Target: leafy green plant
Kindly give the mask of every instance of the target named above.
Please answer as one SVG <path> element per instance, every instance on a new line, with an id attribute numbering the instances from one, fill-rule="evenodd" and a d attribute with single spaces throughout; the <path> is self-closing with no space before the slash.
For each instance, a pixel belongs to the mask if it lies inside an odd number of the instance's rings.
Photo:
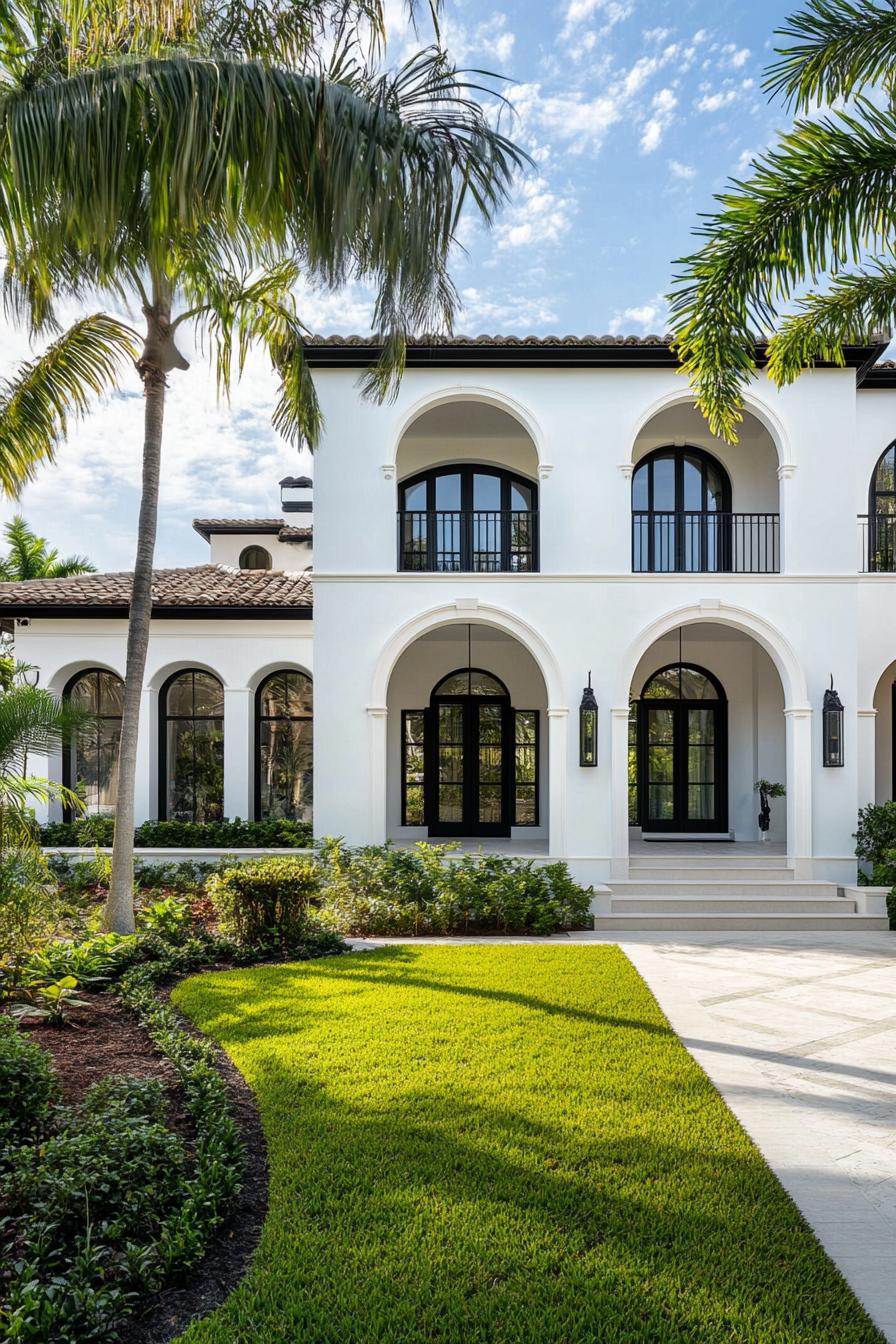
<path id="1" fill-rule="evenodd" d="M 191 919 L 190 909 L 184 901 L 168 895 L 144 907 L 138 918 L 138 927 L 159 935 L 172 942 L 178 942 L 185 937 L 190 927 Z"/>
<path id="2" fill-rule="evenodd" d="M 134 841 L 136 848 L 190 848 L 227 849 L 250 848 L 310 848 L 313 842 L 313 828 L 311 823 L 283 818 L 257 821 L 225 818 L 219 821 L 201 823 L 182 821 L 145 821 L 134 830 Z M 84 815 L 70 822 L 46 824 L 40 828 L 40 842 L 47 847 L 83 847 L 89 845 L 111 846 L 114 838 L 114 819 L 108 815 Z"/>
<path id="3" fill-rule="evenodd" d="M 770 799 L 786 796 L 786 788 L 781 782 L 772 782 L 762 778 L 755 783 L 754 791 L 759 793 L 760 799 L 760 810 L 758 818 L 759 829 L 764 835 L 770 828 Z"/>
<path id="4" fill-rule="evenodd" d="M 51 1026 L 61 1026 L 66 1023 L 70 1009 L 88 1006 L 87 1001 L 77 996 L 78 980 L 73 976 L 69 975 L 48 984 L 33 984 L 24 992 L 28 997 L 10 1006 L 10 1015 L 16 1019 L 31 1018 L 45 1019 Z"/>
<path id="5" fill-rule="evenodd" d="M 320 894 L 320 872 L 313 858 L 279 856 L 262 860 L 253 860 L 227 869 L 209 879 L 208 892 L 216 911 L 223 931 L 244 945 L 285 949 L 301 944 L 309 929 L 313 908 Z"/>
<path id="6" fill-rule="evenodd" d="M 133 957 L 137 941 L 135 937 L 110 933 L 96 935 L 79 942 L 67 941 L 53 941 L 29 955 L 24 967 L 24 983 L 75 976 L 80 983 L 87 986 L 108 982 Z"/>
<path id="7" fill-rule="evenodd" d="M 59 1087 L 49 1053 L 35 1042 L 25 1039 L 8 1018 L 0 1017 L 0 1161 L 19 1144 L 39 1140 L 47 1130 L 54 1103 L 58 1100 Z"/>
<path id="8" fill-rule="evenodd" d="M 51 938 L 58 926 L 61 915 L 61 904 L 58 887 L 38 851 L 30 849 L 0 851 L 0 966 L 3 970 L 6 988 L 15 988 L 22 980 L 24 966 L 33 949 Z"/>
<path id="9" fill-rule="evenodd" d="M 856 836 L 856 856 L 870 869 L 869 875 L 870 885 L 896 887 L 896 801 L 888 801 L 881 804 L 869 804 L 859 810 Z"/>

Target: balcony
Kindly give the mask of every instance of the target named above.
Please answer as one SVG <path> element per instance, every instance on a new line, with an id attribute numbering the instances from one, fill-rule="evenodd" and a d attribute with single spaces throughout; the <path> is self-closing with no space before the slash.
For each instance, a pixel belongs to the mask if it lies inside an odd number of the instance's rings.
<path id="1" fill-rule="evenodd" d="M 859 573 L 896 573 L 896 514 L 858 515 L 859 533 Z"/>
<path id="2" fill-rule="evenodd" d="M 399 510 L 398 515 L 398 569 L 403 572 L 454 573 L 529 573 L 538 571 L 538 512 L 534 510 Z"/>
<path id="3" fill-rule="evenodd" d="M 767 574 L 780 572 L 780 518 L 778 513 L 739 513 L 712 511 L 676 511 L 634 510 L 632 516 L 632 570 L 636 573 L 720 573 Z"/>

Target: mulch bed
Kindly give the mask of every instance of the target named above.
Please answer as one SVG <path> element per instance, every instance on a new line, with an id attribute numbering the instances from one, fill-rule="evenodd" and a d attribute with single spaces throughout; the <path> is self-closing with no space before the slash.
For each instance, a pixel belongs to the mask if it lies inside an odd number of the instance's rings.
<path id="1" fill-rule="evenodd" d="M 121 1336 L 130 1344 L 168 1344 L 192 1322 L 218 1307 L 242 1278 L 259 1239 L 267 1207 L 267 1163 L 265 1141 L 252 1092 L 223 1051 L 217 1051 L 219 1067 L 227 1087 L 231 1108 L 246 1151 L 242 1187 L 224 1224 L 210 1241 L 203 1259 L 181 1282 L 174 1281 L 144 1301 L 141 1311 L 123 1322 Z M 50 1051 L 61 1083 L 64 1102 L 77 1104 L 91 1084 L 112 1073 L 159 1079 L 169 1098 L 169 1125 L 189 1142 L 192 1132 L 174 1065 L 158 1052 L 145 1031 L 113 993 L 87 994 L 88 1007 L 71 1011 L 68 1025 L 61 1027 L 22 1024 L 28 1035 Z M 182 1023 L 187 1031 L 193 1030 L 189 1023 Z"/>

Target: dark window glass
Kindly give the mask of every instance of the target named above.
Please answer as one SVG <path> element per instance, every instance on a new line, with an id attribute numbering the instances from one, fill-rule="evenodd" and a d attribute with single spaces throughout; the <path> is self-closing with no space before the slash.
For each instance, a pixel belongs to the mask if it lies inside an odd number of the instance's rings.
<path id="1" fill-rule="evenodd" d="M 258 545 L 252 545 L 245 548 L 241 553 L 239 559 L 239 569 L 244 570 L 270 570 L 272 566 L 272 559 L 270 554 L 265 548 Z"/>
<path id="2" fill-rule="evenodd" d="M 402 768 L 403 792 L 402 825 L 421 826 L 425 824 L 425 809 L 424 782 L 425 778 L 424 737 L 425 714 L 424 710 L 407 710 L 402 713 Z"/>
<path id="3" fill-rule="evenodd" d="M 684 665 L 677 665 L 662 670 L 650 678 L 646 684 L 642 693 L 642 698 L 651 699 L 697 700 L 718 699 L 717 688 L 709 677 L 698 669 Z"/>
<path id="4" fill-rule="evenodd" d="M 162 745 L 164 773 L 164 813 L 168 819 L 200 822 L 218 821 L 223 815 L 224 731 L 223 708 L 223 687 L 217 678 L 207 672 L 190 670 L 179 674 L 169 683 L 164 696 Z"/>
<path id="5" fill-rule="evenodd" d="M 427 481 L 421 481 L 405 488 L 404 495 L 404 508 L 409 511 L 425 511 L 427 507 Z"/>
<path id="6" fill-rule="evenodd" d="M 504 696 L 508 693 L 503 684 L 496 678 L 485 672 L 475 669 L 464 669 L 451 674 L 436 686 L 433 694 L 439 696 L 467 695 Z"/>
<path id="7" fill-rule="evenodd" d="M 635 826 L 639 824 L 638 791 L 638 710 L 637 701 L 631 701 L 628 725 L 628 800 L 629 824 Z"/>
<path id="8" fill-rule="evenodd" d="M 501 478 L 493 474 L 476 472 L 473 478 L 473 509 L 478 510 L 501 510 Z"/>
<path id="9" fill-rule="evenodd" d="M 461 478 L 459 474 L 453 473 L 436 476 L 435 484 L 435 509 L 440 510 L 458 510 L 462 507 L 461 496 Z"/>
<path id="10" fill-rule="evenodd" d="M 537 487 L 502 470 L 468 466 L 434 469 L 399 487 L 399 569 L 406 571 L 458 572 L 530 572 L 537 569 Z"/>
<path id="11" fill-rule="evenodd" d="M 538 824 L 538 712 L 533 710 L 516 710 L 514 714 L 514 825 L 519 826 L 533 826 Z"/>
<path id="12" fill-rule="evenodd" d="M 731 567 L 731 521 L 727 516 L 731 506 L 730 482 L 723 467 L 702 450 L 664 448 L 648 455 L 635 469 L 632 482 L 632 556 L 634 572 L 717 572 Z"/>
<path id="13" fill-rule="evenodd" d="M 672 457 L 660 456 L 653 459 L 653 499 L 652 508 L 656 511 L 674 511 L 676 507 L 676 480 L 675 461 Z"/>
<path id="14" fill-rule="evenodd" d="M 102 670 L 92 670 L 80 674 L 68 687 L 65 698 L 90 718 L 76 730 L 68 747 L 64 782 L 83 802 L 89 813 L 114 813 L 118 783 L 118 754 L 120 742 L 124 684 L 116 674 Z"/>
<path id="15" fill-rule="evenodd" d="M 258 814 L 261 819 L 280 818 L 311 821 L 313 813 L 313 685 L 309 675 L 293 670 L 282 670 L 270 675 L 259 689 L 257 734 Z"/>

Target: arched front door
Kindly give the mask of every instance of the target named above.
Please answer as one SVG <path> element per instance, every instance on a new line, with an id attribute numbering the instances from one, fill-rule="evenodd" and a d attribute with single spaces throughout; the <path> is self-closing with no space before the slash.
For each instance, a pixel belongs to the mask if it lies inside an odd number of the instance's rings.
<path id="1" fill-rule="evenodd" d="M 509 693 L 501 681 L 482 669 L 465 668 L 445 676 L 432 691 L 427 728 L 427 761 L 430 835 L 436 836 L 510 836 L 512 800 L 513 722 Z"/>
<path id="2" fill-rule="evenodd" d="M 674 664 L 658 670 L 647 680 L 638 703 L 638 781 L 639 823 L 644 831 L 693 832 L 727 831 L 727 703 L 722 685 L 709 671 L 692 665 Z"/>

